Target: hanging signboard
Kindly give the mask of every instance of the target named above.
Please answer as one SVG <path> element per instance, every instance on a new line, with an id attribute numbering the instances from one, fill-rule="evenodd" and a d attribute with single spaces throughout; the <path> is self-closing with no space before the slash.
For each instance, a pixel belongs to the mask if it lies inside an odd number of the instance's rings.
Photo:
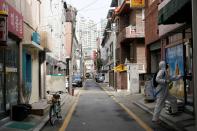
<path id="1" fill-rule="evenodd" d="M 8 18 L 8 31 L 12 33 L 18 37 L 22 39 L 23 37 L 23 16 L 10 5 L 8 5 L 8 11 L 9 9 Z"/>
<path id="2" fill-rule="evenodd" d="M 183 44 L 182 44 L 172 47 L 166 49 L 166 63 L 168 63 L 169 67 L 168 72 L 169 72 L 171 77 L 174 77 L 180 75 L 184 76 L 184 63 L 183 48 Z M 170 93 L 175 96 L 179 98 L 184 99 L 184 80 L 182 79 L 178 81 L 175 81 L 171 84 L 169 88 L 170 88 Z"/>
<path id="3" fill-rule="evenodd" d="M 133 8 L 144 8 L 145 6 L 145 0 L 130 0 L 130 7 Z"/>
<path id="4" fill-rule="evenodd" d="M 32 41 L 38 44 L 39 46 L 41 42 L 41 38 L 39 33 L 35 32 L 33 32 L 32 35 Z"/>
<path id="5" fill-rule="evenodd" d="M 112 69 L 116 72 L 120 72 L 127 71 L 127 67 L 125 65 L 121 64 L 117 66 Z"/>
<path id="6" fill-rule="evenodd" d="M 8 4 L 4 1 L 6 0 L 0 0 L 0 15 L 8 15 Z"/>

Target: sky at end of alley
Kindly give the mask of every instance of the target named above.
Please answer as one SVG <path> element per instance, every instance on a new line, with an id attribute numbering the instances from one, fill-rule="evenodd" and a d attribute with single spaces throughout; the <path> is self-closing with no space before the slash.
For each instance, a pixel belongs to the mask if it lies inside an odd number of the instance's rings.
<path id="1" fill-rule="evenodd" d="M 81 16 L 87 18 L 88 18 L 95 21 L 96 23 L 101 22 L 99 21 L 103 18 L 105 19 L 111 3 L 111 0 L 66 0 L 67 4 L 69 4 L 73 6 L 78 10 L 78 14 L 76 15 Z"/>

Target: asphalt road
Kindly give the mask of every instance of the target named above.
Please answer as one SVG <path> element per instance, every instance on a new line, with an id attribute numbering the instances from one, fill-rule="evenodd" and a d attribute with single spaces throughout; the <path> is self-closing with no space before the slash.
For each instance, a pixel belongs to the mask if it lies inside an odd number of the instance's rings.
<path id="1" fill-rule="evenodd" d="M 134 130 L 139 131 L 146 130 L 141 127 L 140 127 L 138 123 L 126 113 L 124 109 L 120 107 L 117 103 L 102 90 L 100 88 L 98 84 L 92 80 L 87 80 L 84 86 L 85 91 L 81 94 L 76 108 L 74 112 L 70 122 L 66 130 L 64 131 L 130 131 Z"/>
<path id="2" fill-rule="evenodd" d="M 139 125 L 139 121 L 137 122 L 119 105 L 121 104 L 125 105 L 129 104 L 124 102 L 124 98 L 120 98 L 120 103 L 118 103 L 110 96 L 104 91 L 100 88 L 98 84 L 93 80 L 90 79 L 85 82 L 84 86 L 84 90 L 82 91 L 78 101 L 78 103 L 76 103 L 76 108 L 73 108 L 73 114 L 71 114 L 67 104 L 63 105 L 62 109 L 62 113 L 63 119 L 59 121 L 57 121 L 55 125 L 51 126 L 48 122 L 42 130 L 43 131 L 139 131 L 146 130 L 141 126 Z M 164 123 L 160 124 L 161 125 L 156 125 L 151 122 L 152 117 L 153 116 L 148 113 L 142 110 L 134 104 L 131 102 L 129 106 L 130 108 L 129 110 L 134 114 L 149 127 L 153 130 L 156 131 L 174 131 L 174 130 Z M 65 121 L 66 121 L 68 125 L 64 129 L 64 125 Z M 66 118 L 70 115 L 71 119 Z M 58 130 L 61 128 L 63 130 Z"/>

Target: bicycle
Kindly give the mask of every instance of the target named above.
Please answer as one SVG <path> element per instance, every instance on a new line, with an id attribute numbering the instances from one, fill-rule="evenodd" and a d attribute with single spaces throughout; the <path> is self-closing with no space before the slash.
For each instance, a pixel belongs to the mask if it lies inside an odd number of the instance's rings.
<path id="1" fill-rule="evenodd" d="M 52 95 L 52 97 L 50 101 L 48 102 L 51 104 L 49 112 L 49 121 L 52 126 L 54 125 L 56 120 L 62 119 L 61 112 L 61 101 L 60 101 L 61 99 L 60 94 L 61 94 L 64 92 L 62 91 L 53 92 L 47 91 L 48 94 Z"/>

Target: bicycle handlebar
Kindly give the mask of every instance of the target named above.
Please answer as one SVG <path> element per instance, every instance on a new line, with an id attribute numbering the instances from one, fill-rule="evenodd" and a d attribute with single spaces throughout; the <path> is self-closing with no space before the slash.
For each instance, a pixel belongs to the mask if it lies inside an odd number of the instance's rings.
<path id="1" fill-rule="evenodd" d="M 59 91 L 47 91 L 47 94 L 62 94 L 67 92 Z"/>

